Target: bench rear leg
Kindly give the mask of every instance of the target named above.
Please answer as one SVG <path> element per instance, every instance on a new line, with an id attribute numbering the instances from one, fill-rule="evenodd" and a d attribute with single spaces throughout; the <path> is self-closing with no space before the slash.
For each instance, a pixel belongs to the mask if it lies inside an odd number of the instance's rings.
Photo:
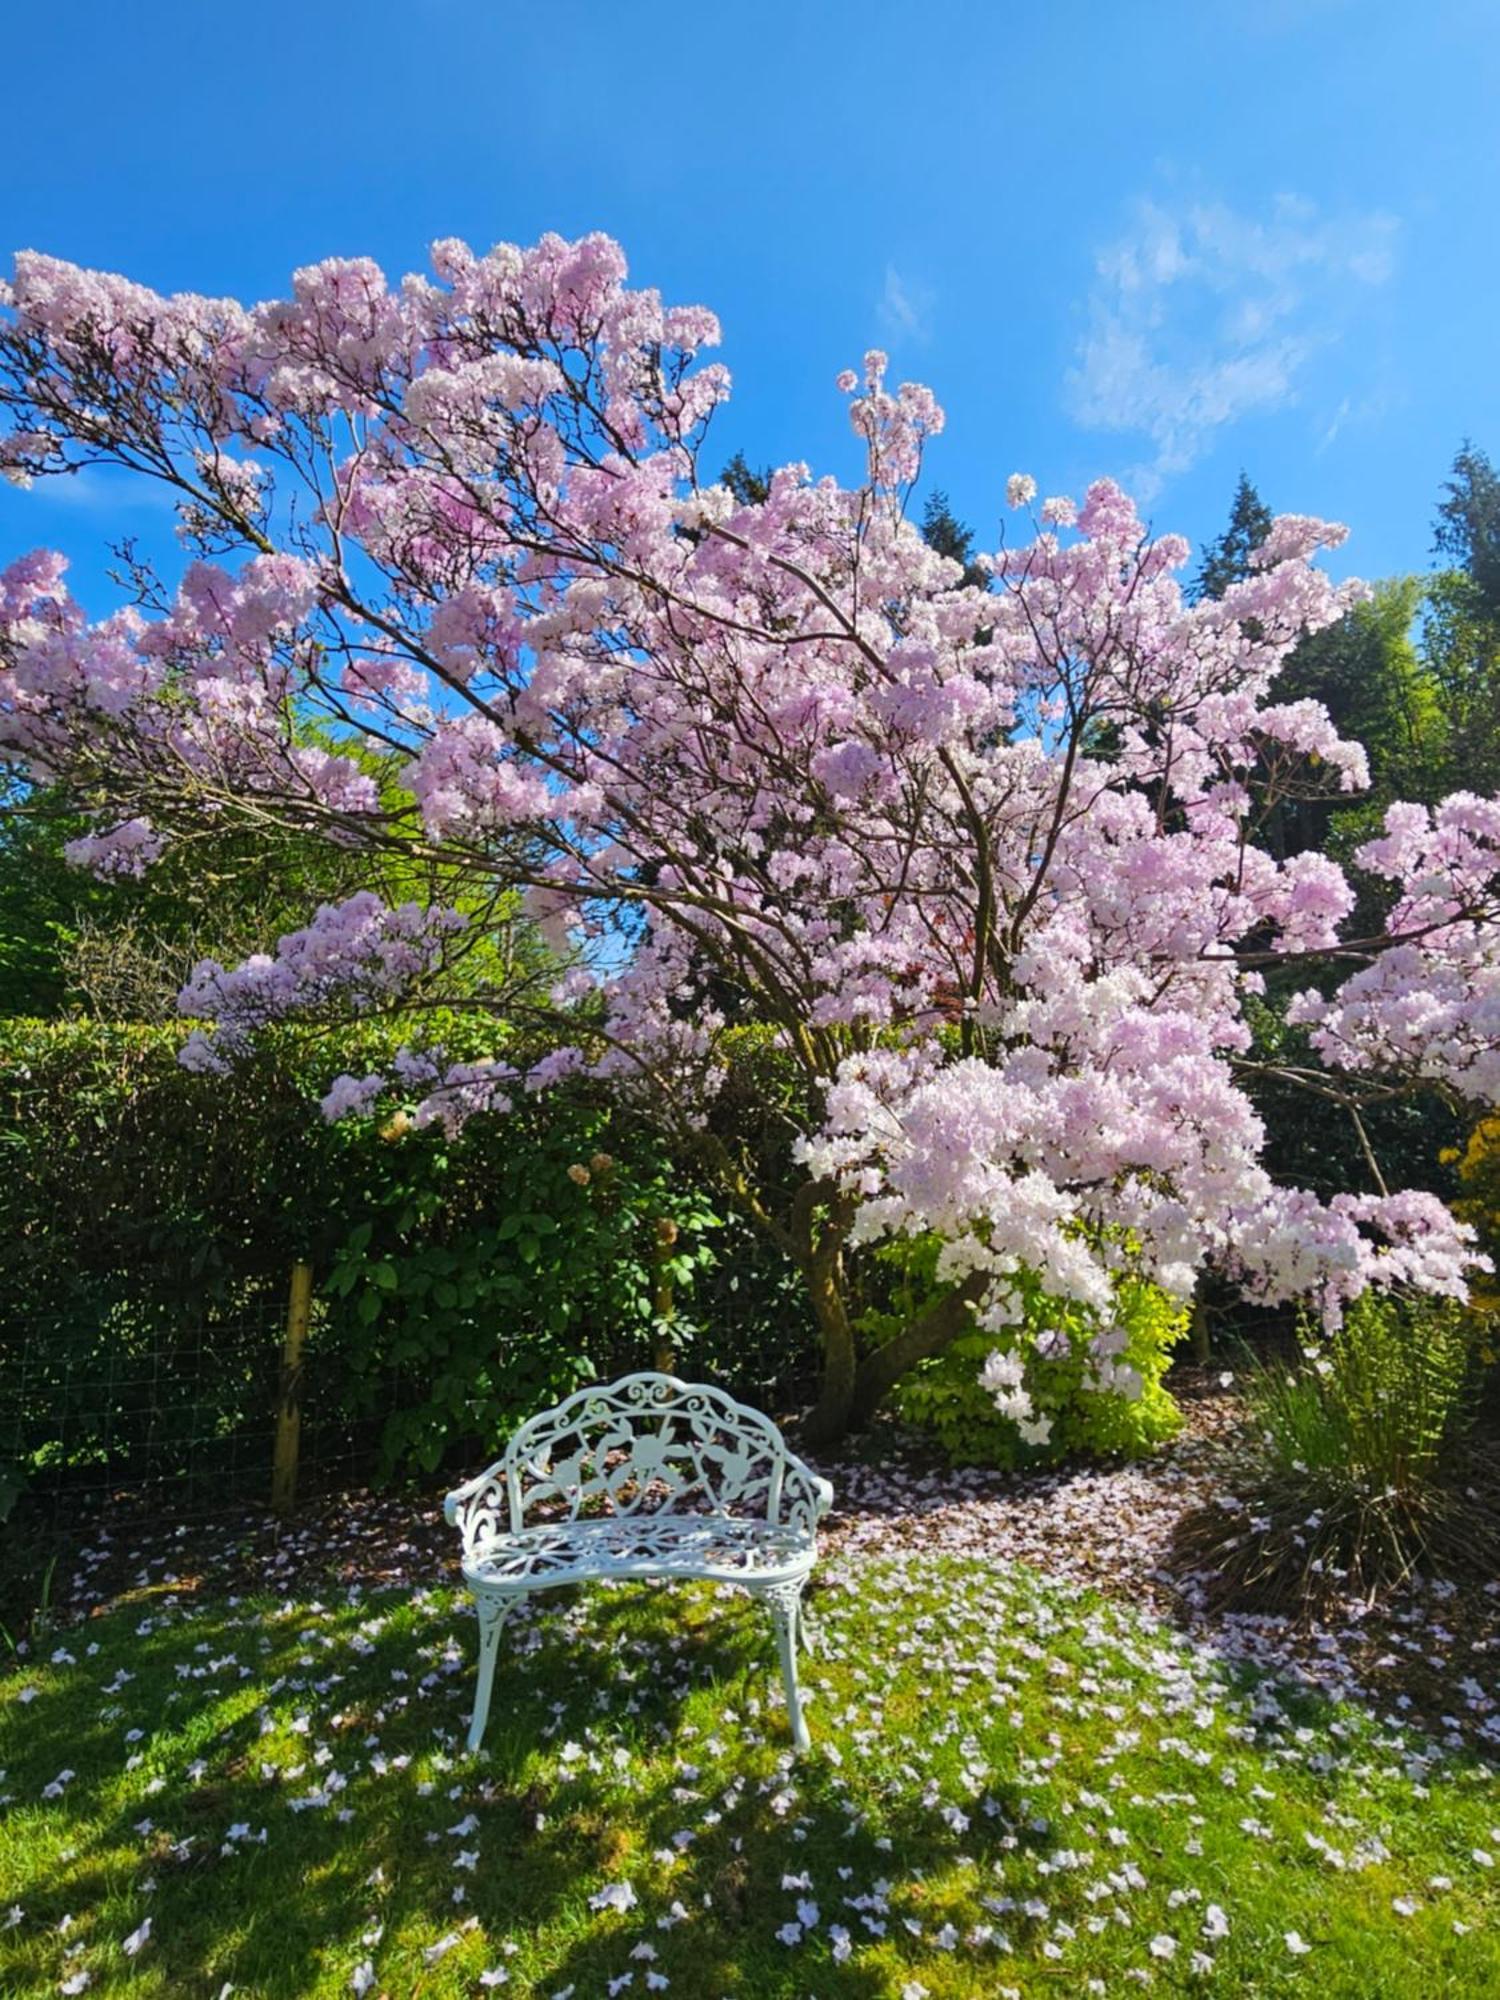
<path id="1" fill-rule="evenodd" d="M 810 1737 L 803 1713 L 797 1667 L 797 1649 L 802 1585 L 800 1581 L 770 1585 L 762 1593 L 770 1605 L 777 1641 L 789 1720 L 795 1747 L 800 1751 L 810 1748 Z"/>
<path id="2" fill-rule="evenodd" d="M 479 1626 L 479 1658 L 475 1700 L 466 1748 L 472 1753 L 478 1751 L 485 1732 L 500 1638 L 511 1606 L 509 1601 L 482 1595 L 476 1602 Z"/>

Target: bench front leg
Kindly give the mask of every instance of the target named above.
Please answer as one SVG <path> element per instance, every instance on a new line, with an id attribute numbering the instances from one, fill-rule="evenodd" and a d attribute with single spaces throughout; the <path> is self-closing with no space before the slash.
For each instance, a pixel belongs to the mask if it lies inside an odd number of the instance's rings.
<path id="1" fill-rule="evenodd" d="M 477 1752 L 485 1731 L 501 1634 L 513 1600 L 480 1594 L 476 1599 L 479 1628 L 479 1649 L 478 1672 L 474 1707 L 466 1745 L 470 1753 Z"/>
<path id="2" fill-rule="evenodd" d="M 795 1746 L 800 1752 L 810 1748 L 810 1738 L 803 1712 L 797 1668 L 797 1650 L 801 1595 L 806 1579 L 768 1584 L 757 1592 L 770 1606 L 778 1646 L 789 1721 Z"/>

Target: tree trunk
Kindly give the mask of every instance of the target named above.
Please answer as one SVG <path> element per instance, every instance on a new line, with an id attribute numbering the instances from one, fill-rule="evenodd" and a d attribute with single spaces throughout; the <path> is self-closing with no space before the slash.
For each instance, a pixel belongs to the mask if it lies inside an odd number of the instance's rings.
<path id="1" fill-rule="evenodd" d="M 1200 1297 L 1193 1306 L 1191 1324 L 1194 1360 L 1198 1365 L 1209 1366 L 1211 1359 L 1210 1331 L 1207 1306 Z"/>
<path id="2" fill-rule="evenodd" d="M 803 1428 L 808 1445 L 820 1447 L 840 1442 L 849 1427 L 857 1380 L 857 1359 L 854 1333 L 845 1304 L 838 1260 L 815 1259 L 807 1275 L 813 1310 L 823 1337 L 823 1366 L 819 1397 Z"/>
<path id="3" fill-rule="evenodd" d="M 827 1182 L 805 1183 L 795 1197 L 784 1247 L 790 1247 L 803 1273 L 823 1345 L 822 1374 L 818 1398 L 803 1427 L 803 1438 L 815 1449 L 839 1443 L 849 1430 L 867 1423 L 893 1385 L 919 1361 L 941 1351 L 969 1326 L 973 1307 L 989 1282 L 983 1273 L 974 1274 L 870 1354 L 860 1358 L 845 1292 L 843 1246 L 852 1218 L 853 1202 Z"/>
<path id="4" fill-rule="evenodd" d="M 975 1273 L 892 1339 L 875 1349 L 858 1364 L 850 1412 L 851 1422 L 857 1427 L 867 1423 L 892 1386 L 918 1362 L 942 1351 L 970 1325 L 972 1310 L 988 1282 L 984 1274 Z"/>
<path id="5" fill-rule="evenodd" d="M 840 1262 L 832 1258 L 825 1266 L 808 1271 L 810 1294 L 824 1343 L 823 1374 L 819 1398 L 803 1429 L 807 1443 L 816 1447 L 837 1444 L 851 1428 L 861 1428 L 870 1420 L 888 1392 L 918 1361 L 940 1352 L 970 1325 L 972 1309 L 987 1281 L 977 1273 L 864 1358 L 859 1358 L 844 1298 Z"/>

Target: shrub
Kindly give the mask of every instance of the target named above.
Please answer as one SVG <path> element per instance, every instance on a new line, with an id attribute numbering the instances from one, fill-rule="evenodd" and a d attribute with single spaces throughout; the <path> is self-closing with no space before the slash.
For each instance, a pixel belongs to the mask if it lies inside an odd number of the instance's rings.
<path id="1" fill-rule="evenodd" d="M 1455 1302 L 1405 1300 L 1368 1292 L 1349 1307 L 1342 1328 L 1327 1338 L 1305 1324 L 1301 1363 L 1254 1361 L 1244 1378 L 1250 1416 L 1252 1498 L 1203 1529 L 1203 1556 L 1217 1573 L 1213 1594 L 1275 1608 L 1351 1589 L 1371 1599 L 1424 1563 L 1492 1566 L 1500 1547 L 1493 1514 L 1464 1482 L 1483 1475 L 1469 1449 L 1475 1338 L 1475 1317 Z"/>
<path id="2" fill-rule="evenodd" d="M 436 1129 L 404 1130 L 400 1118 L 345 1121 L 338 1134 L 350 1157 L 345 1194 L 353 1225 L 334 1250 L 326 1284 L 328 1334 L 353 1382 L 377 1402 L 392 1371 L 399 1371 L 411 1390 L 386 1417 L 381 1440 L 384 1463 L 434 1469 L 455 1445 L 471 1437 L 488 1449 L 517 1419 L 598 1375 L 651 1364 L 661 1347 L 691 1328 L 687 1296 L 721 1218 L 678 1177 L 662 1145 L 607 1118 L 599 1109 L 557 1093 L 506 1115 L 473 1120 L 456 1141 Z M 668 1288 L 674 1308 L 670 1326 L 661 1314 Z"/>
<path id="3" fill-rule="evenodd" d="M 1444 1153 L 1444 1160 L 1456 1167 L 1462 1195 L 1454 1205 L 1459 1216 L 1476 1230 L 1481 1250 L 1500 1268 L 1500 1116 L 1491 1115 L 1476 1122 L 1462 1151 Z M 1474 1283 L 1471 1303 L 1481 1318 L 1482 1345 L 1488 1350 L 1485 1360 L 1493 1363 L 1498 1345 L 1494 1327 L 1500 1319 L 1500 1277 L 1494 1269 Z"/>
<path id="4" fill-rule="evenodd" d="M 895 1390 L 892 1400 L 897 1413 L 938 1442 L 953 1463 L 982 1464 L 1005 1468 L 1055 1463 L 1070 1455 L 1140 1457 L 1180 1429 L 1181 1412 L 1162 1382 L 1174 1346 L 1187 1330 L 1188 1314 L 1156 1287 L 1136 1278 L 1118 1281 L 1114 1318 L 1106 1325 L 1092 1309 L 1046 1295 L 1035 1281 L 1022 1279 L 1023 1319 L 1000 1335 L 980 1329 L 960 1336 L 941 1354 L 919 1365 Z M 996 1350 L 1022 1359 L 1024 1386 L 1037 1413 L 1048 1420 L 1046 1440 L 1031 1443 L 1015 1421 L 1002 1415 L 979 1377 L 988 1355 Z M 1093 1387 L 1100 1358 L 1123 1370 L 1126 1393 Z"/>
<path id="5" fill-rule="evenodd" d="M 817 1352 L 794 1270 L 702 1195 L 700 1178 L 649 1125 L 562 1087 L 500 1119 L 478 1116 L 456 1139 L 385 1114 L 329 1126 L 317 1106 L 332 1074 L 381 1068 L 409 1031 L 397 1023 L 268 1034 L 255 1060 L 229 1078 L 201 1078 L 178 1065 L 174 1029 L 0 1019 L 0 1458 L 0 1508 L 19 1473 L 61 1484 L 227 1476 L 237 1464 L 259 1482 L 272 1406 L 289 1269 L 301 1257 L 313 1263 L 318 1301 L 306 1369 L 303 1428 L 309 1458 L 357 1447 L 364 1464 L 423 1468 L 488 1447 L 512 1423 L 588 1376 L 649 1364 L 668 1341 L 680 1366 L 765 1402 Z M 459 1060 L 495 1044 L 457 1018 L 425 1024 Z"/>

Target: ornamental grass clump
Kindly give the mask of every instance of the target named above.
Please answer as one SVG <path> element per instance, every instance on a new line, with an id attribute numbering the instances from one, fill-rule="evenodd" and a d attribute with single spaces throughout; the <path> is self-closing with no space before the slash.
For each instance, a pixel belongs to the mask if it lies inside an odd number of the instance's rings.
<path id="1" fill-rule="evenodd" d="M 1201 1516 L 1188 1537 L 1199 1558 L 1215 1569 L 1210 1595 L 1277 1610 L 1353 1592 L 1371 1600 L 1422 1567 L 1444 1572 L 1479 1567 L 1492 1576 L 1500 1559 L 1500 1536 L 1492 1494 L 1495 1468 L 1473 1437 L 1476 1337 L 1473 1315 L 1454 1302 L 1412 1301 L 1367 1294 L 1351 1306 L 1339 1331 L 1325 1339 L 1306 1329 L 1300 1365 L 1257 1360 L 1247 1378 L 1254 1489 L 1251 1497 Z"/>

